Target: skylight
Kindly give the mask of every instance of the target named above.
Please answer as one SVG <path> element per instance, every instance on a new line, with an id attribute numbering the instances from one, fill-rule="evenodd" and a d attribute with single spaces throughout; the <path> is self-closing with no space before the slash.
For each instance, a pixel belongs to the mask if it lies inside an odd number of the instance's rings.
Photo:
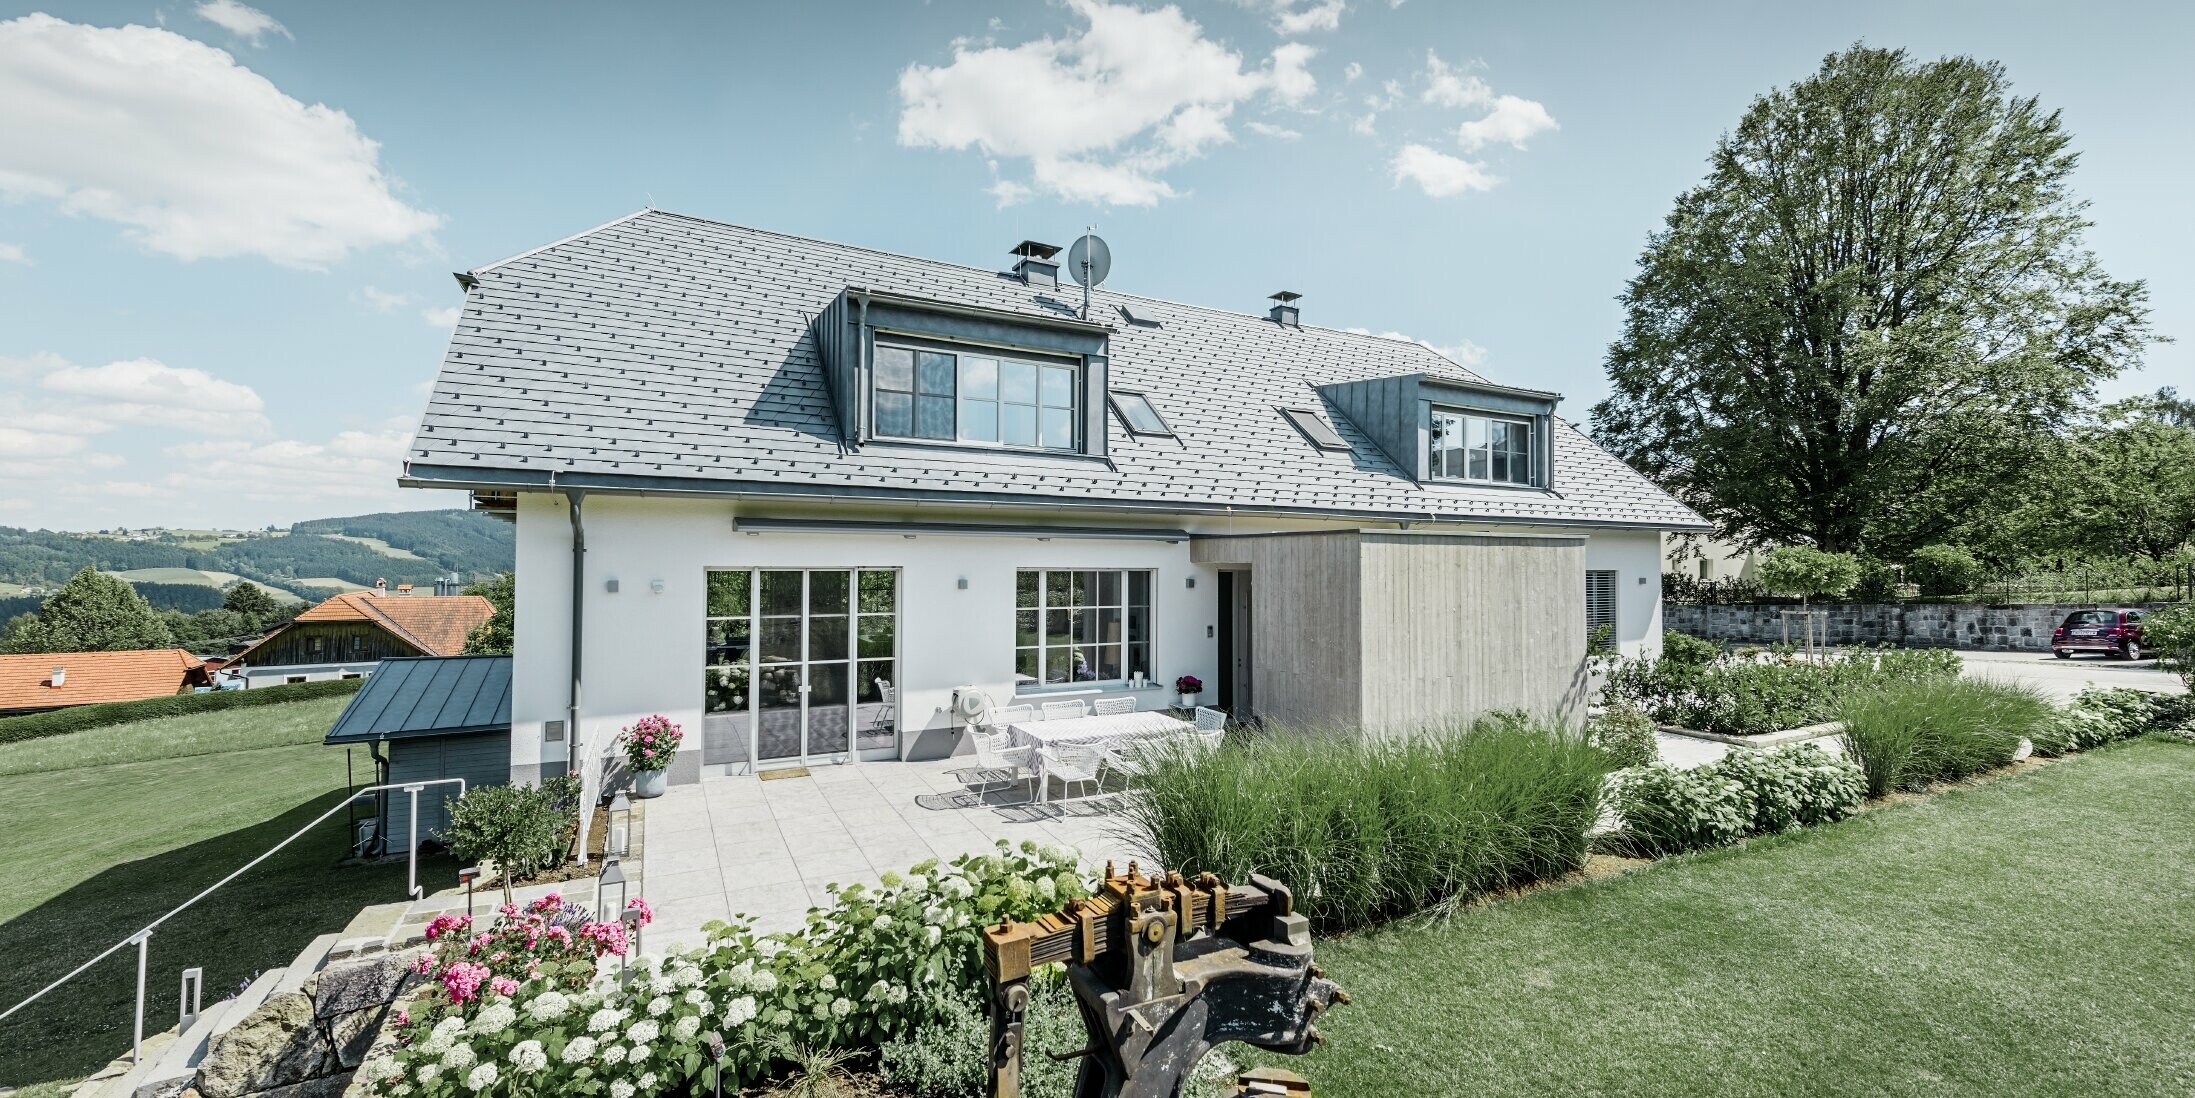
<path id="1" fill-rule="evenodd" d="M 1321 418 L 1314 411 L 1298 408 L 1282 408 L 1278 411 L 1315 446 L 1323 450 L 1346 451 L 1351 449 L 1350 444 L 1344 440 Z"/>
<path id="2" fill-rule="evenodd" d="M 1148 436 L 1173 437 L 1172 431 L 1143 393 L 1113 391 L 1110 395 L 1114 408 L 1131 434 Z"/>

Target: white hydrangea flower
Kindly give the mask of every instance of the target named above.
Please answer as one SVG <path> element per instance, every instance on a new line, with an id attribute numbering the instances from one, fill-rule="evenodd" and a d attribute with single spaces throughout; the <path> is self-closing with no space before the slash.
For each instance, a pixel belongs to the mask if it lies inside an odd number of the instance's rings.
<path id="1" fill-rule="evenodd" d="M 765 938 L 755 942 L 755 952 L 765 960 L 773 958 L 783 952 L 786 947 L 782 942 L 774 938 Z"/>
<path id="2" fill-rule="evenodd" d="M 835 976 L 829 973 L 825 973 L 818 979 L 818 986 L 825 991 L 837 990 L 838 982 Z"/>
<path id="3" fill-rule="evenodd" d="M 451 1046 L 440 1058 L 443 1066 L 455 1070 L 461 1070 L 471 1066 L 478 1060 L 475 1051 L 467 1044 L 459 1043 Z"/>
<path id="4" fill-rule="evenodd" d="M 623 1020 L 624 1012 L 615 1008 L 605 1007 L 596 1011 L 590 1016 L 587 1027 L 590 1032 L 601 1032 L 613 1029 Z"/>
<path id="5" fill-rule="evenodd" d="M 635 1044 L 628 1050 L 626 1058 L 628 1063 L 638 1063 L 648 1058 L 651 1054 L 652 1050 L 648 1044 Z"/>
<path id="6" fill-rule="evenodd" d="M 756 1000 L 751 996 L 741 996 L 730 1003 L 726 1008 L 725 1021 L 728 1026 L 736 1027 L 741 1026 L 754 1019 L 757 1012 Z"/>
<path id="7" fill-rule="evenodd" d="M 698 988 L 694 988 L 686 992 L 682 998 L 685 1003 L 696 1006 L 707 1003 L 707 993 Z"/>
<path id="8" fill-rule="evenodd" d="M 658 995 L 647 1004 L 647 1013 L 652 1016 L 660 1016 L 670 1010 L 673 1004 L 668 995 Z"/>
<path id="9" fill-rule="evenodd" d="M 887 1002 L 893 1005 L 905 1004 L 910 994 L 906 987 L 895 983 L 887 989 L 886 998 Z"/>
<path id="10" fill-rule="evenodd" d="M 550 1021 L 561 1017 L 570 1009 L 571 999 L 562 992 L 551 990 L 538 996 L 526 1005 L 526 1013 L 536 1021 Z"/>
<path id="11" fill-rule="evenodd" d="M 853 1004 L 847 998 L 841 997 L 834 1000 L 829 1007 L 832 1018 L 844 1019 L 850 1012 Z"/>
<path id="12" fill-rule="evenodd" d="M 699 966 L 688 961 L 681 960 L 680 964 L 674 976 L 674 983 L 679 986 L 694 987 L 701 983 L 704 978 L 704 974 Z"/>
<path id="13" fill-rule="evenodd" d="M 924 923 L 934 925 L 942 923 L 946 917 L 946 909 L 939 905 L 930 905 L 923 910 Z"/>
<path id="14" fill-rule="evenodd" d="M 478 1064 L 466 1077 L 466 1086 L 476 1092 L 486 1089 L 497 1081 L 499 1073 L 496 1065 L 492 1062 Z"/>
<path id="15" fill-rule="evenodd" d="M 626 1030 L 627 1039 L 637 1045 L 654 1040 L 660 1032 L 659 1024 L 651 1019 L 644 1019 L 636 1022 Z"/>
<path id="16" fill-rule="evenodd" d="M 632 1083 L 622 1080 L 615 1080 L 610 1085 L 609 1092 L 612 1098 L 633 1098 L 636 1089 Z"/>
<path id="17" fill-rule="evenodd" d="M 646 1072 L 637 1080 L 639 1089 L 649 1091 L 654 1089 L 658 1080 L 656 1074 L 652 1072 Z"/>
<path id="18" fill-rule="evenodd" d="M 395 1077 L 402 1069 L 393 1058 L 382 1057 L 366 1061 L 361 1067 L 358 1075 L 369 1083 L 377 1083 Z"/>
<path id="19" fill-rule="evenodd" d="M 755 972 L 751 985 L 752 989 L 758 992 L 766 994 L 776 989 L 779 982 L 776 974 L 767 970 Z"/>
<path id="20" fill-rule="evenodd" d="M 1057 894 L 1057 887 L 1054 881 L 1048 877 L 1042 877 L 1037 880 L 1035 887 L 1037 895 L 1044 900 L 1049 901 L 1053 900 Z"/>
<path id="21" fill-rule="evenodd" d="M 676 989 L 676 981 L 670 976 L 659 973 L 650 978 L 648 982 L 650 991 L 657 995 L 665 995 Z"/>
<path id="22" fill-rule="evenodd" d="M 941 930 L 938 926 L 933 925 L 925 927 L 925 940 L 927 945 L 932 946 L 938 945 L 942 936 Z"/>
<path id="23" fill-rule="evenodd" d="M 929 879 L 921 874 L 910 874 L 905 879 L 905 888 L 909 893 L 918 894 L 925 892 L 929 887 Z"/>
<path id="24" fill-rule="evenodd" d="M 879 914 L 872 922 L 871 926 L 873 930 L 880 931 L 888 929 L 891 924 L 890 916 Z"/>
<path id="25" fill-rule="evenodd" d="M 543 1070 L 547 1065 L 548 1061 L 541 1042 L 533 1038 L 520 1042 L 512 1048 L 508 1058 L 520 1072 L 530 1074 Z"/>
<path id="26" fill-rule="evenodd" d="M 681 1016 L 673 1025 L 671 1031 L 673 1038 L 679 1042 L 691 1041 L 700 1029 L 700 1017 L 692 1015 Z"/>
<path id="27" fill-rule="evenodd" d="M 475 1033 L 486 1035 L 498 1034 L 509 1028 L 518 1019 L 515 1010 L 505 1002 L 499 1001 L 488 1006 L 476 1016 L 470 1028 Z"/>
<path id="28" fill-rule="evenodd" d="M 623 1046 L 613 1044 L 605 1047 L 601 1050 L 600 1058 L 605 1064 L 614 1065 L 621 1063 L 626 1059 L 627 1051 Z"/>
<path id="29" fill-rule="evenodd" d="M 433 1037 L 447 1041 L 462 1033 L 465 1027 L 465 1021 L 454 1014 L 439 1021 L 431 1032 Z"/>
<path id="30" fill-rule="evenodd" d="M 822 1020 L 827 1018 L 829 1010 L 827 1003 L 819 1000 L 812 1006 L 812 1014 L 815 1019 Z"/>
<path id="31" fill-rule="evenodd" d="M 440 1068 L 437 1063 L 430 1061 L 417 1064 L 415 1068 L 415 1077 L 422 1085 L 434 1079 L 440 1073 Z"/>
<path id="32" fill-rule="evenodd" d="M 582 1063 L 592 1056 L 598 1044 L 593 1037 L 582 1035 L 574 1038 L 566 1044 L 560 1056 L 561 1061 L 568 1064 Z"/>
<path id="33" fill-rule="evenodd" d="M 888 985 L 886 981 L 880 979 L 873 982 L 863 996 L 864 1000 L 871 1001 L 882 999 L 888 991 Z"/>

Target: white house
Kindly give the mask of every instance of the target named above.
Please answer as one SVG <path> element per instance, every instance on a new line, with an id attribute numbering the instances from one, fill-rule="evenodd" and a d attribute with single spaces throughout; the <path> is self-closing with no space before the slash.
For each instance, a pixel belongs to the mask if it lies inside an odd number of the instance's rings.
<path id="1" fill-rule="evenodd" d="M 1417 344 L 1302 324 L 1294 294 L 1258 314 L 1095 291 L 1059 279 L 1054 247 L 1025 242 L 1006 271 L 919 259 L 649 210 L 460 276 L 467 299 L 402 479 L 407 486 L 472 489 L 477 505 L 516 517 L 518 576 L 511 747 L 514 779 L 564 770 L 574 737 L 596 746 L 639 717 L 659 712 L 690 731 L 671 781 L 790 765 L 932 757 L 966 749 L 959 697 L 1009 701 L 1133 694 L 1144 709 L 1173 704 L 1179 675 L 1206 683 L 1200 701 L 1271 722 L 1392 728 L 1506 707 L 1575 715 L 1589 628 L 1606 625 L 1628 653 L 1659 644 L 1661 535 L 1707 524 L 1556 415 L 1557 395 L 1493 383 Z"/>

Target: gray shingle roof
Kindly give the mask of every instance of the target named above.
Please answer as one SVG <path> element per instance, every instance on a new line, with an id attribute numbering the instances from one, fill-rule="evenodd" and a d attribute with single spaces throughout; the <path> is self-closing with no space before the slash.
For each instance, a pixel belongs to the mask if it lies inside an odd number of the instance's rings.
<path id="1" fill-rule="evenodd" d="M 1134 437 L 1108 415 L 1110 460 L 871 443 L 852 453 L 841 443 L 809 323 L 849 285 L 1039 318 L 1073 317 L 1080 288 L 1034 289 L 1004 274 L 649 210 L 478 270 L 409 458 L 406 484 L 541 484 L 553 469 L 561 487 L 668 481 L 676 488 L 833 495 L 914 493 L 942 498 L 994 498 L 1178 510 L 1231 509 L 1400 517 L 1706 528 L 1701 518 L 1565 423 L 1555 438 L 1555 491 L 1418 485 L 1314 391 L 1322 383 L 1422 372 L 1485 381 L 1422 345 L 1098 290 L 1091 316 L 1111 322 L 1123 303 L 1157 327 L 1117 322 L 1110 336 L 1111 385 L 1146 393 L 1178 437 Z M 1318 407 L 1355 450 L 1325 453 L 1308 445 L 1275 406 Z"/>

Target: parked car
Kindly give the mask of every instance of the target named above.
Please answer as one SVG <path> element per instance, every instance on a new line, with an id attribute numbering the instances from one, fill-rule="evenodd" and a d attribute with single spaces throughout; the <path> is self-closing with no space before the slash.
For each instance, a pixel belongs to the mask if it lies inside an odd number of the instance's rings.
<path id="1" fill-rule="evenodd" d="M 2059 659 L 2069 659 L 2077 652 L 2087 651 L 2134 660 L 2142 658 L 2142 627 L 2143 611 L 2134 609 L 2091 609 L 2071 612 L 2053 632 L 2051 648 Z"/>

